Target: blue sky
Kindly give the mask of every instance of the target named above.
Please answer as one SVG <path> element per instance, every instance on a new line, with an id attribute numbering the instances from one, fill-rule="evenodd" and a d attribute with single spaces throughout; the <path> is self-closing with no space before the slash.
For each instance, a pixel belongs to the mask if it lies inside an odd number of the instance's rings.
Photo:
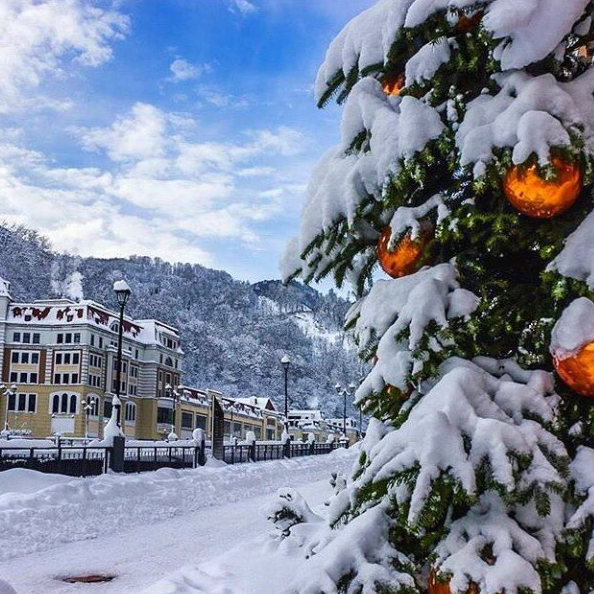
<path id="1" fill-rule="evenodd" d="M 226 270 L 236 277 L 253 281 L 278 277 L 278 261 L 288 238 L 296 232 L 308 174 L 315 160 L 338 139 L 339 108 L 316 109 L 312 96 L 312 83 L 328 44 L 350 18 L 372 4 L 372 0 L 122 0 L 115 2 L 80 0 L 2 0 L 0 7 L 0 156 L 0 220 L 29 225 L 48 237 L 56 249 L 88 256 L 110 257 L 134 254 L 156 256 L 173 261 L 188 261 Z"/>

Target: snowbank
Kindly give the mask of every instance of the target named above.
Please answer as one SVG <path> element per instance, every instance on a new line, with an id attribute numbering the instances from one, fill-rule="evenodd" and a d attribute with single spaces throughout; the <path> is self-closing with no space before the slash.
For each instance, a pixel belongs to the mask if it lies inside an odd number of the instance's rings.
<path id="1" fill-rule="evenodd" d="M 304 481 L 320 479 L 336 466 L 350 465 L 357 455 L 356 447 L 349 450 L 340 449 L 328 455 L 218 467 L 203 467 L 193 470 L 162 469 L 149 473 L 129 475 L 108 474 L 86 479 L 77 479 L 56 475 L 41 475 L 34 471 L 22 470 L 16 474 L 21 491 L 0 495 L 0 560 L 6 560 L 66 543 L 115 534 L 133 526 L 153 524 L 173 516 L 186 514 L 201 509 L 233 502 L 273 492 L 284 484 L 293 484 L 297 475 Z M 15 471 L 0 472 L 0 478 L 6 486 Z"/>

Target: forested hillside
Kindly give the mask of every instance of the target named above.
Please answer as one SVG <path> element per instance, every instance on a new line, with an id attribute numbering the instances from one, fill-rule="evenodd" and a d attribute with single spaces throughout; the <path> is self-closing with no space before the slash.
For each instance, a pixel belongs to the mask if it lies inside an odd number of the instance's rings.
<path id="1" fill-rule="evenodd" d="M 293 361 L 290 372 L 290 395 L 295 406 L 321 406 L 329 415 L 342 411 L 342 399 L 335 394 L 334 385 L 355 380 L 357 364 L 354 352 L 342 330 L 342 324 L 348 303 L 331 292 L 327 296 L 296 282 L 285 288 L 279 281 L 265 281 L 254 284 L 235 280 L 227 273 L 189 264 L 173 264 L 149 258 L 112 259 L 80 258 L 54 252 L 46 240 L 33 231 L 24 228 L 0 227 L 0 276 L 11 282 L 13 298 L 27 300 L 55 296 L 85 297 L 115 307 L 112 285 L 114 280 L 125 278 L 134 290 L 128 312 L 136 318 L 157 318 L 180 328 L 185 353 L 184 382 L 198 387 L 218 389 L 231 396 L 261 395 L 272 397 L 282 408 L 284 387 L 280 359 L 287 352 Z"/>

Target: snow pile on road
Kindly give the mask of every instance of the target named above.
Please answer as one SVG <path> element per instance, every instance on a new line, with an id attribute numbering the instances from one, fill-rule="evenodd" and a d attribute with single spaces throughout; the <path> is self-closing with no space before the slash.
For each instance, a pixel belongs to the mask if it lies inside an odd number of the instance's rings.
<path id="1" fill-rule="evenodd" d="M 329 475 L 329 469 L 351 464 L 356 454 L 353 450 L 340 449 L 328 455 L 229 466 L 203 467 L 193 470 L 163 469 L 153 472 L 136 475 L 108 474 L 92 478 L 76 479 L 24 470 L 17 474 L 14 491 L 9 478 L 15 471 L 0 473 L 0 477 L 4 476 L 0 498 L 0 560 L 15 558 L 36 551 L 46 550 L 62 543 L 79 541 L 117 533 L 134 526 L 144 525 L 212 506 L 235 502 L 271 492 L 284 483 L 293 485 L 296 477 L 305 482 L 319 480 Z"/>
<path id="2" fill-rule="evenodd" d="M 70 482 L 74 479 L 70 477 L 56 474 L 48 474 L 20 468 L 16 468 L 0 472 L 0 506 L 4 497 L 6 499 L 14 494 L 29 494 L 41 491 L 46 488 Z"/>

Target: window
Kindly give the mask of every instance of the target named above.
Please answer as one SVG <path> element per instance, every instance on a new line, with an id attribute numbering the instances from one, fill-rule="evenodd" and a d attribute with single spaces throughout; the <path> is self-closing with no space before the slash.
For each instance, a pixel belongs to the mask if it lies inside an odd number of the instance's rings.
<path id="1" fill-rule="evenodd" d="M 38 380 L 38 374 L 30 372 L 11 372 L 10 376 L 11 382 L 15 383 L 26 384 L 36 384 Z"/>
<path id="2" fill-rule="evenodd" d="M 93 334 L 91 334 L 90 338 L 90 342 L 91 346 L 95 346 L 95 335 Z"/>
<path id="3" fill-rule="evenodd" d="M 132 384 L 129 384 L 128 391 L 129 394 L 134 396 L 137 395 L 137 386 Z"/>
<path id="4" fill-rule="evenodd" d="M 228 421 L 224 421 L 224 433 L 226 436 L 230 436 L 231 434 L 231 423 Z"/>
<path id="5" fill-rule="evenodd" d="M 57 336 L 57 344 L 63 344 L 64 342 L 64 336 L 62 333 L 58 333 Z"/>
<path id="6" fill-rule="evenodd" d="M 90 356 L 89 363 L 91 367 L 100 368 L 98 369 L 102 368 L 103 362 L 103 358 L 96 354 L 91 354 Z"/>
<path id="7" fill-rule="evenodd" d="M 13 335 L 13 342 L 20 343 L 21 341 L 21 333 L 19 332 L 14 332 Z"/>
<path id="8" fill-rule="evenodd" d="M 37 395 L 35 394 L 20 393 L 16 395 L 11 393 L 8 404 L 9 411 L 15 412 L 36 413 Z"/>
<path id="9" fill-rule="evenodd" d="M 131 402 L 127 402 L 125 406 L 125 420 L 128 422 L 135 422 L 136 418 L 136 406 L 135 404 Z"/>
<path id="10" fill-rule="evenodd" d="M 135 358 L 138 359 L 139 359 L 139 350 L 137 349 L 135 349 Z"/>
<path id="11" fill-rule="evenodd" d="M 103 348 L 103 338 L 101 337 L 99 337 L 98 341 L 98 345 L 100 349 Z"/>
<path id="12" fill-rule="evenodd" d="M 79 384 L 79 373 L 54 373 L 54 383 L 63 385 L 74 384 Z"/>
<path id="13" fill-rule="evenodd" d="M 13 351 L 11 357 L 11 361 L 16 364 L 35 365 L 39 364 L 39 352 L 21 351 Z"/>
<path id="14" fill-rule="evenodd" d="M 102 380 L 101 376 L 90 374 L 89 375 L 89 383 L 92 387 L 101 388 L 102 386 Z"/>
<path id="15" fill-rule="evenodd" d="M 23 344 L 29 344 L 31 341 L 31 335 L 29 332 L 25 332 L 22 336 L 22 340 Z"/>
<path id="16" fill-rule="evenodd" d="M 80 333 L 74 333 L 73 338 L 74 339 L 73 342 L 77 344 L 81 344 L 80 343 L 81 336 Z"/>
<path id="17" fill-rule="evenodd" d="M 111 401 L 107 399 L 104 403 L 104 408 L 103 417 L 106 418 L 110 418 L 112 413 L 113 406 Z"/>
<path id="18" fill-rule="evenodd" d="M 52 399 L 52 413 L 59 414 L 75 414 L 77 410 L 77 395 L 73 394 L 63 393 L 61 394 L 55 394 Z"/>
<path id="19" fill-rule="evenodd" d="M 181 425 L 183 429 L 193 429 L 193 414 L 190 412 L 182 412 L 181 417 Z"/>
<path id="20" fill-rule="evenodd" d="M 167 357 L 165 360 L 165 365 L 169 367 L 173 367 L 173 361 L 171 357 Z"/>
<path id="21" fill-rule="evenodd" d="M 157 410 L 157 423 L 166 424 L 171 422 L 171 413 L 172 413 L 171 409 L 162 407 L 158 407 Z"/>
<path id="22" fill-rule="evenodd" d="M 126 392 L 126 382 L 121 380 L 120 385 L 120 389 L 119 394 L 125 394 Z M 117 386 L 117 380 L 113 378 L 112 383 L 112 391 L 116 393 L 118 393 Z"/>
<path id="23" fill-rule="evenodd" d="M 33 344 L 40 344 L 40 333 L 33 333 L 33 341 L 32 339 Z"/>
<path id="24" fill-rule="evenodd" d="M 206 430 L 207 424 L 207 417 L 202 415 L 196 414 L 195 417 L 196 428 L 200 428 L 201 429 Z"/>

